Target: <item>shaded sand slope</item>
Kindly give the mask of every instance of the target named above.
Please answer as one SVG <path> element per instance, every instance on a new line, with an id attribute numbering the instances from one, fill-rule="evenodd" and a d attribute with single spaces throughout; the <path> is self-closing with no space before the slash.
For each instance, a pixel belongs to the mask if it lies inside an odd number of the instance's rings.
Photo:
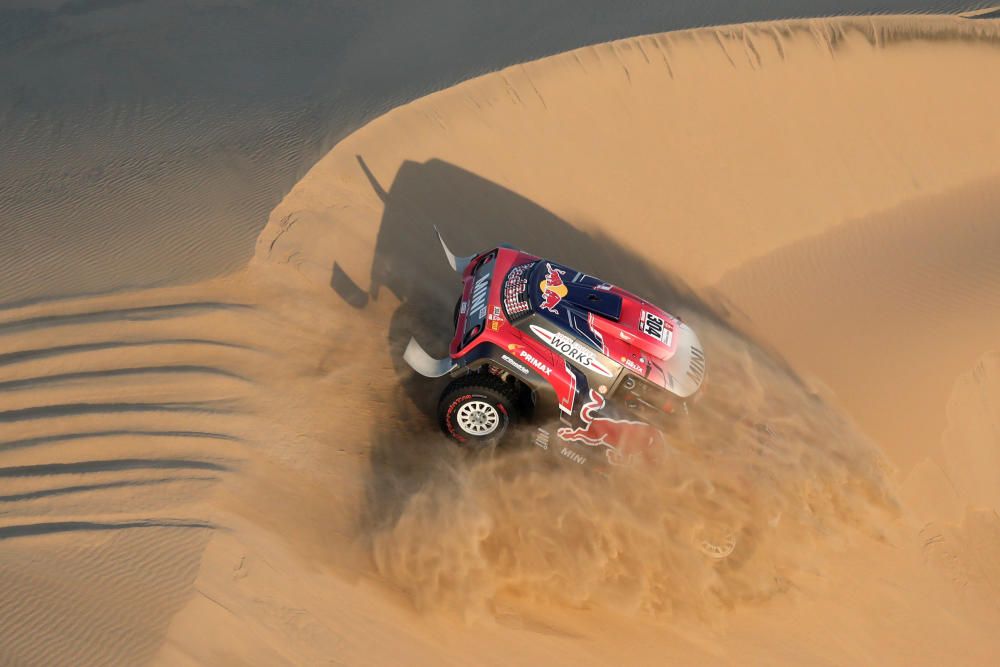
<path id="1" fill-rule="evenodd" d="M 257 258 L 292 259 L 324 281 L 336 259 L 365 287 L 378 225 L 364 221 L 378 215 L 380 206 L 356 160 L 359 155 L 384 187 L 405 162 L 445 161 L 507 187 L 584 231 L 613 233 L 626 247 L 696 286 L 710 284 L 743 262 L 846 221 L 896 205 L 913 196 L 944 192 L 996 173 L 998 101 L 982 78 L 1000 56 L 994 22 L 916 18 L 902 20 L 866 19 L 754 25 L 663 34 L 610 43 L 507 69 L 411 103 L 361 129 L 316 165 L 276 210 L 258 242 Z M 448 230 L 461 249 L 483 243 L 456 227 Z M 281 221 L 291 214 L 298 231 L 282 235 Z M 470 205 L 469 218 L 484 214 Z"/>
<path id="2" fill-rule="evenodd" d="M 784 353 L 795 366 L 826 383 L 842 403 L 885 448 L 903 473 L 927 455 L 942 463 L 941 437 L 946 425 L 945 408 L 957 378 L 973 368 L 985 352 L 1000 349 L 1000 176 L 940 195 L 920 197 L 901 206 L 848 223 L 813 238 L 794 243 L 728 273 L 717 288 L 753 319 L 752 327 Z"/>
<path id="3" fill-rule="evenodd" d="M 766 3 L 625 2 L 609 10 L 604 0 L 509 0 L 501 4 L 485 0 L 386 0 L 355 2 L 193 0 L 163 3 L 93 0 L 13 0 L 0 4 L 0 225 L 2 229 L 0 303 L 193 281 L 238 270 L 252 254 L 254 242 L 270 211 L 312 165 L 341 138 L 395 106 L 470 77 L 514 63 L 620 37 L 696 26 L 798 16 L 864 12 L 958 11 L 983 3 L 969 0 L 773 0 Z"/>
<path id="4" fill-rule="evenodd" d="M 491 74 L 404 106 L 353 134 L 321 160 L 273 212 L 246 273 L 196 286 L 39 304 L 0 312 L 0 481 L 0 559 L 0 659 L 12 662 L 135 662 L 151 657 L 159 664 L 735 664 L 991 664 L 998 651 L 1000 532 L 995 493 L 997 365 L 988 327 L 973 316 L 995 302 L 996 269 L 989 257 L 999 98 L 983 86 L 981 73 L 1000 66 L 999 29 L 993 22 L 910 17 L 792 22 L 688 31 L 600 45 Z M 430 230 L 437 223 L 461 253 L 506 240 L 607 277 L 686 316 L 705 337 L 713 378 L 703 422 L 677 440 L 678 456 L 655 474 L 586 480 L 519 453 L 471 459 L 443 445 L 431 417 L 437 386 L 412 376 L 399 357 L 411 332 L 441 352 L 456 288 Z M 844 366 L 827 364 L 822 298 L 835 292 L 830 264 L 852 268 L 856 326 L 886 340 L 910 340 L 914 303 L 949 309 L 951 335 L 937 381 L 922 393 L 905 373 L 886 373 L 877 352 L 862 349 Z M 913 454 L 898 395 L 942 408 L 932 420 L 944 429 Z M 732 531 L 740 548 L 720 564 L 701 557 L 697 540 Z M 922 363 L 923 348 L 906 342 L 889 356 L 897 366 Z M 843 386 L 887 386 L 897 376 L 903 387 L 846 398 Z M 898 492 L 890 468 L 920 461 Z M 915 254 L 881 263 L 878 248 Z M 897 274 L 925 272 L 915 285 Z M 831 297 L 833 314 L 850 309 Z M 906 210 L 920 196 L 920 216 Z"/>

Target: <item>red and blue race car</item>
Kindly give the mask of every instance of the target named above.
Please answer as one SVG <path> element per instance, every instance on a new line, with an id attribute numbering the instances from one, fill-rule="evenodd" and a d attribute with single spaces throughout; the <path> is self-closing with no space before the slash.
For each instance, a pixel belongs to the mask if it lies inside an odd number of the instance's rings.
<path id="1" fill-rule="evenodd" d="M 439 405 L 439 419 L 443 432 L 462 445 L 477 448 L 499 444 L 518 422 L 535 422 L 534 444 L 578 464 L 619 465 L 639 460 L 656 461 L 665 454 L 665 433 L 678 414 L 684 413 L 702 385 L 706 369 L 704 353 L 696 333 L 680 319 L 617 286 L 554 261 L 543 259 L 506 245 L 468 257 L 456 257 L 438 235 L 452 268 L 462 276 L 463 288 L 455 308 L 455 331 L 447 359 L 433 359 L 411 338 L 403 358 L 422 376 L 454 378 L 442 393 Z"/>

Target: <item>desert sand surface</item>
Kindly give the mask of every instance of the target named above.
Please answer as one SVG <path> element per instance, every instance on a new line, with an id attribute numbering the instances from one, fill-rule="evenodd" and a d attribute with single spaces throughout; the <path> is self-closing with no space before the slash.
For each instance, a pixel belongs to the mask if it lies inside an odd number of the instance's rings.
<path id="1" fill-rule="evenodd" d="M 866 16 L 754 23 L 668 32 L 604 43 L 508 67 L 404 104 L 351 133 L 317 161 L 273 208 L 245 269 L 198 282 L 80 297 L 13 303 L 0 312 L 0 664 L 428 664 L 889 664 L 995 664 L 1000 650 L 1000 92 L 1000 23 L 956 17 Z M 545 465 L 528 451 L 469 457 L 446 445 L 429 414 L 439 386 L 413 376 L 400 357 L 411 333 L 437 354 L 444 351 L 457 284 L 432 234 L 436 224 L 461 254 L 506 241 L 609 279 L 680 314 L 701 334 L 710 363 L 698 448 L 682 441 L 671 465 L 596 480 Z M 722 562 L 703 557 L 696 540 L 713 531 L 735 531 L 738 549 Z"/>
<path id="2" fill-rule="evenodd" d="M 241 269 L 253 254 L 253 244 L 269 213 L 303 175 L 343 137 L 396 106 L 477 75 L 587 45 L 642 34 L 747 21 L 854 14 L 965 11 L 990 4 L 973 0 L 771 0 L 761 3 L 570 0 L 506 0 L 502 4 L 480 0 L 380 0 L 376 2 L 293 0 L 186 0 L 180 3 L 139 0 L 6 0 L 0 4 L 0 213 L 5 241 L 0 246 L 0 304 L 197 281 Z"/>

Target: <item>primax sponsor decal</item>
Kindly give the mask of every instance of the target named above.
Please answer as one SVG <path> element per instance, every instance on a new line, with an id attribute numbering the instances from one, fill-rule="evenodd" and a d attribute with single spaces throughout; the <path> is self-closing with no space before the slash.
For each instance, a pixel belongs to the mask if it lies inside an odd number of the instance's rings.
<path id="1" fill-rule="evenodd" d="M 519 353 L 519 356 L 530 364 L 535 368 L 546 376 L 550 376 L 552 372 L 552 369 L 546 365 L 546 364 L 535 357 L 526 350 L 522 349 Z"/>
<path id="2" fill-rule="evenodd" d="M 518 357 L 527 362 L 539 372 L 549 377 L 552 374 L 552 370 L 549 366 L 526 350 L 523 345 L 517 344 L 509 344 L 507 348 L 511 351 L 517 350 Z"/>
<path id="3" fill-rule="evenodd" d="M 609 378 L 614 377 L 613 373 L 584 346 L 560 333 L 554 333 L 536 325 L 530 325 L 532 332 L 556 351 L 587 369 L 590 369 Z"/>

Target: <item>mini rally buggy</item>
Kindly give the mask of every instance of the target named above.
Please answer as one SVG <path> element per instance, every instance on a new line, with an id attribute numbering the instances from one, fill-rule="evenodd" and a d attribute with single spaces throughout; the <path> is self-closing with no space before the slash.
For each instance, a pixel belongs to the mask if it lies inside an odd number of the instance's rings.
<path id="1" fill-rule="evenodd" d="M 433 359 L 411 338 L 403 358 L 417 372 L 428 377 L 454 377 L 439 399 L 439 419 L 443 432 L 463 446 L 478 448 L 499 443 L 522 418 L 531 417 L 538 425 L 532 442 L 537 446 L 579 465 L 623 465 L 637 460 L 656 461 L 666 453 L 665 434 L 673 415 L 684 411 L 701 386 L 707 365 L 697 334 L 686 323 L 641 298 L 590 275 L 505 245 L 468 257 L 456 257 L 437 234 L 450 265 L 462 277 L 463 289 L 454 312 L 455 333 L 446 359 Z"/>

